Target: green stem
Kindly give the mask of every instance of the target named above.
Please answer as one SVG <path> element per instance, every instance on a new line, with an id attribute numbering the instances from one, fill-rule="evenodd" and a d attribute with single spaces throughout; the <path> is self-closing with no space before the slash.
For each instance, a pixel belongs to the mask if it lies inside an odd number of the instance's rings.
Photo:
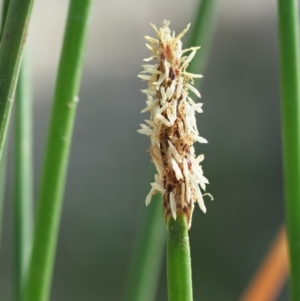
<path id="1" fill-rule="evenodd" d="M 149 206 L 146 211 L 139 229 L 139 238 L 136 243 L 132 258 L 132 266 L 126 298 L 127 301 L 151 301 L 155 299 L 159 280 L 159 276 L 161 269 L 161 265 L 163 256 L 165 233 L 165 227 L 163 219 L 161 194 L 157 194 L 153 198 Z"/>
<path id="2" fill-rule="evenodd" d="M 15 178 L 15 201 L 14 205 L 15 215 L 14 221 L 15 223 L 15 252 L 16 260 L 15 264 L 16 300 L 21 301 L 26 276 L 28 267 L 32 242 L 32 233 L 33 227 L 32 223 L 33 211 L 33 181 L 32 158 L 32 98 L 28 56 L 25 50 L 25 54 L 20 72 L 17 88 L 16 99 L 16 117 L 15 128 L 16 132 L 15 151 L 15 169 L 16 173 Z"/>
<path id="3" fill-rule="evenodd" d="M 278 0 L 279 26 L 279 38 L 281 66 L 281 88 L 282 100 L 281 104 L 282 112 L 282 129 L 283 151 L 285 197 L 286 224 L 288 237 L 290 261 L 290 282 L 291 300 L 300 300 L 300 209 L 300 115 L 300 65 L 299 57 L 300 53 L 299 42 L 299 27 L 298 0 Z"/>
<path id="4" fill-rule="evenodd" d="M 191 264 L 190 251 L 187 220 L 183 215 L 179 215 L 175 221 L 171 216 L 168 222 L 167 255 L 167 266 L 168 288 L 168 293 L 169 301 L 192 301 L 193 299 L 192 285 Z"/>
<path id="5" fill-rule="evenodd" d="M 2 222 L 3 215 L 3 211 L 5 195 L 5 190 L 6 176 L 7 158 L 7 151 L 8 147 L 7 144 L 4 148 L 3 154 L 3 158 L 0 161 L 0 248 L 1 246 L 2 230 L 3 220 Z"/>
<path id="6" fill-rule="evenodd" d="M 2 5 L 1 23 L 1 27 L 0 40 L 1 40 L 2 35 L 6 19 L 8 9 L 10 1 L 11 0 L 3 0 Z"/>
<path id="7" fill-rule="evenodd" d="M 1 159 L 9 121 L 10 115 L 20 68 L 23 51 L 27 36 L 32 8 L 34 0 L 15 0 L 10 2 L 0 45 L 0 159 Z"/>
<path id="8" fill-rule="evenodd" d="M 33 247 L 28 279 L 25 291 L 25 301 L 47 301 L 49 297 L 58 233 L 69 154 L 76 108 L 78 100 L 77 96 L 80 82 L 84 48 L 87 32 L 87 26 L 90 12 L 91 0 L 71 0 L 69 10 L 63 46 L 58 73 L 48 136 L 44 165 L 41 182 L 41 187 L 39 195 Z"/>
<path id="9" fill-rule="evenodd" d="M 3 157 L 0 161 L 0 246 L 1 248 L 2 226 L 3 212 L 5 193 L 6 172 L 7 158 L 7 146 L 5 146 L 3 152 Z M 4 27 L 6 17 L 9 3 L 9 0 L 4 0 L 2 4 L 2 9 L 0 29 L 0 39 L 1 41 L 2 31 Z"/>
<path id="10" fill-rule="evenodd" d="M 209 53 L 212 43 L 217 22 L 217 16 L 218 12 L 219 0 L 202 0 L 199 5 L 194 22 L 191 28 L 191 33 L 189 46 L 201 46 L 201 48 L 196 54 L 191 63 L 189 67 L 189 71 L 193 73 L 202 73 L 204 70 L 208 61 Z"/>

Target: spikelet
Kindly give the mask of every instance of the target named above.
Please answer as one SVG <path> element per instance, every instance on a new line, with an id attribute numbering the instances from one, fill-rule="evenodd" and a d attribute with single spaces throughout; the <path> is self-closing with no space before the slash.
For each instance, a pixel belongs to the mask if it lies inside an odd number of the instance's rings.
<path id="1" fill-rule="evenodd" d="M 178 214 L 183 214 L 187 219 L 190 227 L 194 205 L 198 203 L 202 211 L 206 212 L 203 196 L 208 195 L 212 198 L 209 193 L 202 194 L 201 190 L 205 191 L 208 181 L 204 176 L 200 163 L 204 158 L 203 154 L 196 158 L 193 146 L 194 142 L 207 143 L 207 140 L 200 136 L 196 124 L 195 112 L 202 113 L 202 104 L 194 102 L 189 95 L 190 91 L 200 98 L 200 93 L 193 85 L 193 79 L 203 76 L 186 72 L 188 65 L 200 47 L 193 47 L 182 51 L 181 37 L 187 32 L 189 25 L 176 37 L 174 31 L 172 35 L 169 26 L 169 22 L 165 20 L 159 30 L 152 23 L 151 25 L 158 35 L 157 39 L 146 36 L 146 46 L 151 52 L 151 56 L 143 61 L 156 61 L 152 64 L 148 63 L 142 66 L 144 70 L 137 76 L 143 80 L 148 81 L 148 89 L 141 91 L 147 95 L 146 107 L 141 113 L 150 111 L 150 120 L 146 120 L 146 124 L 142 124 L 139 133 L 149 136 L 151 140 L 150 152 L 157 171 L 155 182 L 151 183 L 152 187 L 146 199 L 146 206 L 150 203 L 152 195 L 158 192 L 163 194 L 164 213 L 166 221 L 171 217 L 175 219 Z M 181 55 L 189 52 L 185 57 Z"/>

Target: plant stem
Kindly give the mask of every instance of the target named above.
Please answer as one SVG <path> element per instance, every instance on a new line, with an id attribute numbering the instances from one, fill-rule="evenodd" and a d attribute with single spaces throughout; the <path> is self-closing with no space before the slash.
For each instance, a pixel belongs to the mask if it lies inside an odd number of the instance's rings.
<path id="1" fill-rule="evenodd" d="M 3 220 L 2 222 L 3 216 L 3 212 L 5 193 L 6 172 L 7 158 L 7 146 L 5 146 L 3 152 L 3 156 L 2 160 L 0 157 L 0 248 L 1 246 L 2 228 Z M 4 0 L 2 4 L 2 8 L 0 34 L 0 42 L 1 40 L 2 34 L 4 26 L 8 8 L 9 2 L 9 0 Z"/>
<path id="2" fill-rule="evenodd" d="M 188 231 L 188 226 L 186 218 L 182 215 L 178 215 L 175 221 L 171 216 L 168 221 L 167 256 L 167 266 L 168 288 L 168 293 L 169 301 L 192 301 L 193 299 L 192 285 L 191 264 L 190 251 Z"/>
<path id="3" fill-rule="evenodd" d="M 0 158 L 1 160 L 5 140 L 7 132 L 10 115 L 15 92 L 18 77 L 20 68 L 24 45 L 25 45 L 28 31 L 32 8 L 34 0 L 15 0 L 10 2 L 0 45 Z"/>
<path id="4" fill-rule="evenodd" d="M 300 72 L 299 57 L 300 53 L 299 42 L 299 27 L 298 0 L 278 0 L 279 26 L 279 38 L 281 66 L 281 89 L 282 129 L 284 174 L 286 221 L 289 247 L 290 267 L 290 286 L 291 300 L 300 300 L 300 237 L 300 141 Z"/>
<path id="5" fill-rule="evenodd" d="M 0 40 L 1 42 L 1 39 L 3 32 L 4 27 L 6 18 L 9 5 L 10 1 L 11 0 L 3 0 L 2 3 L 1 21 L 1 27 Z"/>
<path id="6" fill-rule="evenodd" d="M 1 246 L 2 231 L 3 221 L 3 213 L 5 194 L 5 190 L 6 176 L 7 158 L 7 151 L 8 147 L 7 144 L 4 148 L 3 153 L 3 157 L 0 161 L 0 248 Z"/>
<path id="7" fill-rule="evenodd" d="M 208 61 L 209 53 L 212 43 L 217 22 L 217 16 L 218 12 L 219 0 L 202 0 L 199 5 L 197 13 L 191 28 L 191 33 L 189 47 L 196 46 L 201 46 L 201 48 L 196 54 L 191 63 L 189 67 L 190 72 L 195 73 L 202 73 L 204 70 Z"/>
<path id="8" fill-rule="evenodd" d="M 282 226 L 277 235 L 269 251 L 250 284 L 239 301 L 270 301 L 275 300 L 277 296 L 280 291 L 288 273 L 288 266 L 287 245 L 285 228 Z"/>
<path id="9" fill-rule="evenodd" d="M 141 238 L 137 240 L 132 259 L 132 268 L 127 289 L 126 300 L 129 301 L 151 301 L 155 299 L 159 280 L 159 275 L 161 270 L 161 266 L 163 255 L 165 234 L 164 233 L 165 229 L 162 211 L 162 202 L 160 194 L 156 194 L 153 198 L 148 208 L 147 208 L 140 227 L 138 237 Z"/>
<path id="10" fill-rule="evenodd" d="M 49 297 L 58 233 L 69 154 L 76 109 L 78 100 L 77 96 L 80 82 L 84 48 L 87 32 L 87 28 L 91 5 L 91 0 L 71 0 L 69 8 L 67 23 L 57 79 L 51 118 L 50 123 L 44 164 L 39 195 L 33 247 L 28 279 L 25 291 L 25 301 L 47 301 Z"/>
<path id="11" fill-rule="evenodd" d="M 15 266 L 16 300 L 21 301 L 28 268 L 32 243 L 32 234 L 33 226 L 32 222 L 33 212 L 33 181 L 32 158 L 32 100 L 31 86 L 28 57 L 26 50 L 20 72 L 17 88 L 15 110 L 16 108 L 16 123 L 15 160 L 15 202 L 14 204 L 15 216 L 14 220 L 15 224 Z"/>

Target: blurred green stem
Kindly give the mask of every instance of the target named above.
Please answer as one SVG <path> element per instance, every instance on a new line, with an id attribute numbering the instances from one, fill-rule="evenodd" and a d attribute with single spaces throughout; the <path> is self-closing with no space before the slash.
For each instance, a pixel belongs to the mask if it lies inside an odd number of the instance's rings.
<path id="1" fill-rule="evenodd" d="M 13 0 L 15 1 L 10 1 L 0 45 L 0 161 L 2 156 L 4 144 L 7 132 L 10 115 L 20 68 L 24 45 L 25 45 L 29 26 L 32 8 L 34 0 Z"/>
<path id="2" fill-rule="evenodd" d="M 127 288 L 126 301 L 137 301 L 141 300 L 146 301 L 151 301 L 155 299 L 159 280 L 159 275 L 161 270 L 161 266 L 163 255 L 165 235 L 165 226 L 162 211 L 162 199 L 161 194 L 156 194 L 153 198 L 143 217 L 142 221 L 139 228 L 138 239 L 135 246 L 132 258 L 132 268 Z"/>
<path id="3" fill-rule="evenodd" d="M 3 219 L 3 212 L 5 196 L 5 191 L 6 175 L 7 157 L 7 151 L 8 147 L 9 146 L 5 145 L 3 153 L 3 157 L 1 161 L 0 159 L 0 248 L 1 246 L 2 231 Z"/>
<path id="4" fill-rule="evenodd" d="M 84 49 L 87 32 L 87 28 L 91 5 L 91 0 L 71 0 L 69 8 L 68 16 L 57 78 L 52 111 L 47 142 L 45 158 L 38 201 L 32 255 L 30 264 L 28 280 L 25 289 L 25 301 L 45 301 L 49 300 L 51 282 L 61 213 L 68 161 L 76 109 L 78 101 L 77 93 L 78 94 L 80 82 Z"/>
<path id="5" fill-rule="evenodd" d="M 282 129 L 283 156 L 284 174 L 285 198 L 285 208 L 290 260 L 290 286 L 291 300 L 296 301 L 300 300 L 300 202 L 300 108 L 300 72 L 299 57 L 300 53 L 299 42 L 299 19 L 298 0 L 278 0 L 279 27 L 279 38 L 281 66 L 281 89 Z"/>
<path id="6" fill-rule="evenodd" d="M 189 47 L 196 46 L 201 46 L 201 48 L 196 54 L 191 63 L 189 67 L 189 71 L 193 73 L 199 73 L 201 74 L 204 70 L 208 61 L 209 53 L 212 43 L 217 22 L 217 17 L 219 4 L 219 0 L 201 0 L 194 21 L 191 28 L 191 33 Z"/>
<path id="7" fill-rule="evenodd" d="M 3 155 L 2 160 L 0 157 L 0 248 L 1 246 L 2 231 L 3 217 L 3 211 L 5 195 L 6 172 L 7 152 L 7 146 L 4 146 Z M 9 2 L 9 0 L 4 0 L 2 4 L 1 24 L 0 31 L 0 42 L 2 35 L 4 26 L 8 8 Z"/>
<path id="8" fill-rule="evenodd" d="M 6 18 L 9 5 L 10 1 L 11 0 L 3 0 L 2 3 L 1 21 L 1 30 L 0 37 L 2 37 L 2 35 L 5 23 Z"/>
<path id="9" fill-rule="evenodd" d="M 15 147 L 15 200 L 14 207 L 15 215 L 14 219 L 15 229 L 15 273 L 16 295 L 16 301 L 23 301 L 22 293 L 26 279 L 29 261 L 32 241 L 32 233 L 33 227 L 32 223 L 33 213 L 33 187 L 32 146 L 32 99 L 30 75 L 30 69 L 28 59 L 28 51 L 25 52 L 20 72 L 17 88 L 15 110 L 16 108 L 15 125 L 16 134 Z"/>
<path id="10" fill-rule="evenodd" d="M 193 299 L 192 285 L 191 264 L 190 251 L 188 231 L 188 226 L 186 218 L 182 215 L 178 215 L 176 221 L 170 216 L 167 227 L 168 228 L 167 247 L 167 268 L 168 290 L 168 301 L 192 301 Z"/>

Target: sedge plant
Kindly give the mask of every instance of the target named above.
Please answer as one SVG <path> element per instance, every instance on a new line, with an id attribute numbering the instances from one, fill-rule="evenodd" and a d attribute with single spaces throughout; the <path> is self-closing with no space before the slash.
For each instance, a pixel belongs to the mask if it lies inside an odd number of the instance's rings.
<path id="1" fill-rule="evenodd" d="M 55 247 L 55 236 L 57 236 L 57 234 L 53 234 L 58 227 L 59 214 L 61 205 L 61 201 L 56 201 L 57 199 L 61 198 L 62 193 L 64 184 L 65 173 L 66 167 L 66 159 L 68 155 L 68 149 L 69 143 L 66 143 L 67 146 L 64 148 L 63 146 L 59 151 L 59 146 L 57 152 L 63 155 L 59 158 L 59 155 L 56 157 L 58 161 L 58 165 L 57 170 L 60 170 L 58 171 L 54 170 L 54 171 L 49 168 L 49 164 L 50 160 L 48 160 L 49 156 L 49 149 L 51 148 L 51 151 L 56 150 L 56 148 L 52 146 L 56 143 L 56 145 L 60 145 L 59 144 L 54 140 L 58 138 L 52 138 L 56 135 L 51 136 L 54 131 L 50 131 L 54 128 L 55 128 L 53 120 L 57 121 L 61 121 L 60 117 L 58 117 L 54 118 L 55 114 L 58 110 L 59 105 L 55 106 L 58 101 L 54 103 L 54 107 L 51 122 L 49 134 L 48 145 L 45 163 L 44 171 L 43 175 L 44 175 L 46 174 L 46 176 L 43 176 L 41 192 L 40 193 L 40 198 L 37 217 L 37 222 L 36 229 L 40 229 L 39 230 L 35 230 L 35 237 L 38 237 L 39 233 L 40 235 L 40 239 L 35 239 L 34 249 L 33 252 L 31 264 L 31 269 L 29 275 L 28 282 L 26 288 L 26 298 L 30 298 L 30 300 L 36 300 L 32 298 L 38 298 L 38 293 L 40 297 L 41 298 L 46 300 L 47 298 L 47 287 L 49 291 L 49 284 L 51 277 L 51 260 L 53 264 L 53 255 Z M 175 226 L 177 227 L 173 227 L 170 221 L 169 230 L 169 234 L 170 232 L 169 238 L 172 237 L 172 228 L 177 229 L 174 234 L 179 233 L 183 233 L 181 228 L 182 225 L 185 230 L 190 224 L 191 216 L 192 211 L 188 217 L 181 219 L 181 215 L 179 214 L 178 213 L 177 223 L 176 220 L 176 209 L 175 212 L 175 218 L 174 215 L 174 202 L 170 201 L 172 205 L 170 205 L 171 211 L 171 215 L 173 219 L 176 223 Z M 74 78 L 74 82 L 76 82 L 72 85 L 71 83 L 71 88 L 70 91 L 75 85 L 75 89 L 73 89 L 73 93 L 68 93 L 72 95 L 71 99 L 73 100 L 68 99 L 68 102 L 64 104 L 71 108 L 74 104 L 74 108 L 75 107 L 74 103 L 76 103 L 75 98 L 77 101 L 76 95 L 78 91 L 76 91 L 76 89 L 78 90 L 78 84 L 80 75 L 77 74 L 81 72 L 73 72 L 75 73 Z M 49 200 L 53 195 L 53 209 L 48 215 L 44 213 L 40 213 L 43 212 L 42 206 L 44 198 L 42 196 L 46 194 L 47 193 L 51 194 L 50 195 Z M 11 109 L 11 105 L 8 105 L 2 110 L 6 113 L 2 115 L 6 118 L 3 123 L 4 127 L 1 137 L 3 137 L 3 142 L 5 137 L 7 129 L 8 122 Z M 55 184 L 54 187 L 53 191 L 47 190 L 47 185 L 42 186 L 46 181 L 53 179 L 53 174 L 54 176 L 56 171 L 57 173 L 58 177 L 58 181 L 57 190 Z M 71 130 L 69 131 L 70 128 L 72 128 L 72 121 L 74 118 L 74 112 L 71 112 L 69 115 L 69 121 L 65 122 L 65 125 L 62 121 L 63 126 L 66 125 L 65 129 L 67 129 L 66 132 L 66 136 L 62 137 L 66 140 L 70 140 L 68 137 Z M 42 261 L 44 264 L 44 268 L 42 267 L 40 271 L 42 271 L 41 276 L 41 281 L 36 281 L 36 279 L 34 280 L 33 274 L 35 274 L 36 273 L 38 269 L 34 269 L 37 267 L 41 267 L 42 265 L 43 264 L 39 265 Z M 8 91 L 7 98 L 9 101 L 9 103 L 11 103 L 13 98 L 14 93 L 14 89 Z M 24 4 L 25 6 L 21 9 L 19 10 L 25 12 L 27 8 L 27 12 L 31 13 L 32 4 L 27 6 Z M 57 94 L 55 94 L 55 100 L 57 99 L 61 99 L 63 94 L 65 94 L 62 92 L 57 92 Z M 65 82 L 62 79 L 62 77 L 58 76 L 58 81 L 57 86 L 58 88 L 59 87 L 59 82 L 70 83 L 67 79 Z M 71 5 L 70 12 L 69 12 L 73 17 L 76 15 L 77 18 L 78 14 L 78 10 L 76 14 L 74 9 L 72 12 L 72 3 Z M 80 7 L 82 10 L 83 14 L 87 13 L 88 9 L 86 9 L 82 6 L 78 5 L 77 8 Z M 46 222 L 49 222 L 48 227 L 40 221 L 44 218 L 45 218 Z M 66 71 L 69 67 L 69 71 L 73 69 L 68 65 L 65 70 L 65 74 L 64 72 L 61 72 L 65 75 L 66 75 Z M 30 286 L 30 283 L 34 283 L 35 286 L 37 286 L 37 289 L 29 289 L 33 287 L 34 286 Z M 27 23 L 24 27 L 23 25 L 22 33 L 26 33 L 26 28 Z M 186 62 L 186 66 L 182 68 L 187 68 L 188 62 L 188 61 L 191 56 L 188 56 Z M 167 249 L 174 250 L 176 249 L 176 246 L 172 248 L 172 244 L 168 244 L 171 246 Z M 187 87 L 191 90 L 197 94 L 193 88 L 188 86 L 190 84 L 187 84 Z M 12 73 L 12 82 L 17 80 L 15 79 L 13 71 Z M 190 80 L 194 77 L 198 77 L 195 75 L 191 77 L 191 78 L 187 77 L 189 81 Z M 82 53 L 80 49 L 79 52 L 79 62 L 80 60 L 81 53 Z M 73 26 L 75 29 L 74 22 L 75 24 L 75 19 L 74 17 L 73 20 Z M 49 208 L 49 201 L 44 201 L 48 206 Z M 47 177 L 47 176 L 47 172 L 45 171 L 49 171 L 50 176 Z M 59 88 L 55 91 L 63 91 L 62 87 L 61 90 Z M 187 270 L 187 274 L 188 276 L 190 270 L 188 268 Z M 20 56 L 17 56 L 17 60 L 21 61 L 20 60 Z M 13 47 L 10 49 L 14 51 L 16 47 Z M 42 240 L 42 237 L 40 233 L 46 234 L 44 235 Z M 182 240 L 186 240 L 186 237 L 183 236 Z M 34 262 L 38 262 L 38 264 L 34 266 Z M 53 180 L 48 182 L 49 183 L 53 184 Z M 82 17 L 84 23 L 86 19 Z M 204 202 L 200 202 L 202 207 Z M 67 36 L 68 31 L 67 30 L 66 37 L 66 41 L 68 34 Z M 38 255 L 40 256 L 34 256 L 37 255 L 37 251 L 35 250 L 38 250 Z M 35 295 L 34 296 L 34 292 L 39 292 Z M 87 7 L 89 6 L 89 3 L 86 3 Z M 80 45 L 84 44 L 79 42 L 78 44 Z M 56 96 L 60 94 L 58 93 L 61 93 L 60 97 Z M 176 254 L 177 250 L 175 253 L 173 252 L 170 254 Z M 42 257 L 44 256 L 43 252 L 46 254 L 44 258 Z M 79 29 L 79 37 L 81 33 Z M 198 112 L 201 108 L 197 108 Z M 48 238 L 51 242 L 47 242 Z M 39 247 L 35 247 L 38 243 Z M 32 296 L 29 292 L 33 292 Z M 182 82 L 183 86 L 186 84 Z M 22 251 L 23 247 L 19 249 Z M 69 20 L 71 20 L 72 19 L 70 16 Z M 79 68 L 78 67 L 76 71 L 78 71 Z M 66 92 L 67 96 L 70 96 Z M 194 51 L 191 53 L 195 54 Z M 73 8 L 76 6 L 74 4 Z M 76 68 L 76 63 L 75 65 L 75 70 Z M 64 47 L 63 54 L 65 49 Z M 72 108 L 69 110 L 72 111 Z M 84 38 L 84 34 L 83 32 L 83 36 Z M 9 70 L 8 66 L 7 70 Z M 17 72 L 19 67 L 17 68 Z M 6 71 L 6 69 L 2 69 L 4 70 Z M 64 114 L 67 116 L 68 114 Z M 51 146 L 50 148 L 49 146 L 50 144 Z M 53 160 L 51 160 L 52 162 L 53 164 Z M 204 177 L 201 179 L 205 179 Z M 22 80 L 21 83 L 19 84 L 22 84 Z M 37 259 L 35 258 L 40 257 Z M 187 266 L 189 265 L 184 264 Z M 79 1 L 76 2 L 79 3 Z M 187 71 L 186 74 L 188 74 Z M 50 143 L 53 142 L 53 144 Z M 173 239 L 170 240 L 173 241 Z M 189 259 L 188 256 L 187 259 Z M 77 29 L 78 31 L 78 26 Z M 84 33 L 84 28 L 83 31 Z M 2 152 L 2 147 L 1 150 Z M 175 198 L 176 194 L 174 197 Z M 203 206 L 202 209 L 203 211 Z M 193 210 L 192 208 L 191 211 Z M 34 272 L 31 271 L 33 270 Z M 38 285 L 41 284 L 40 286 Z M 38 300 L 40 299 L 35 299 Z"/>
<path id="2" fill-rule="evenodd" d="M 142 299 L 146 301 L 150 301 L 154 300 L 156 294 L 161 267 L 160 267 L 163 255 L 165 236 L 165 231 L 161 217 L 162 213 L 161 198 L 161 194 L 157 194 L 153 196 L 153 200 L 146 211 L 140 219 L 139 229 L 133 252 L 129 281 L 127 286 L 126 297 L 126 301 L 137 301 Z M 218 8 L 218 0 L 202 0 L 199 4 L 195 16 L 189 39 L 188 45 L 202 45 L 201 51 L 197 52 L 194 58 L 190 63 L 188 67 L 191 72 L 203 72 L 207 63 L 216 25 L 216 19 Z"/>
<path id="3" fill-rule="evenodd" d="M 150 153 L 157 172 L 150 191 L 146 198 L 146 205 L 149 204 L 153 195 L 160 192 L 163 196 L 163 208 L 164 216 L 167 227 L 167 261 L 168 291 L 169 301 L 193 300 L 191 274 L 191 266 L 188 231 L 191 226 L 193 209 L 197 202 L 202 211 L 206 212 L 203 196 L 207 195 L 212 198 L 210 194 L 203 194 L 201 190 L 205 190 L 208 181 L 204 176 L 200 163 L 205 159 L 203 155 L 195 156 L 194 142 L 207 143 L 207 140 L 200 136 L 196 124 L 195 112 L 202 113 L 202 103 L 195 103 L 190 94 L 192 92 L 195 96 L 200 97 L 199 91 L 193 86 L 195 78 L 201 78 L 201 75 L 187 72 L 187 67 L 200 47 L 193 47 L 183 50 L 181 39 L 188 30 L 189 25 L 177 36 L 169 29 L 169 22 L 165 20 L 162 27 L 157 29 L 155 25 L 151 24 L 157 35 L 157 38 L 146 36 L 147 46 L 151 53 L 151 57 L 144 59 L 145 63 L 139 77 L 148 82 L 148 88 L 141 91 L 147 95 L 147 106 L 142 112 L 150 111 L 150 119 L 145 121 L 146 124 L 142 124 L 139 133 L 149 136 L 151 141 Z M 148 64 L 152 59 L 154 63 Z"/>

